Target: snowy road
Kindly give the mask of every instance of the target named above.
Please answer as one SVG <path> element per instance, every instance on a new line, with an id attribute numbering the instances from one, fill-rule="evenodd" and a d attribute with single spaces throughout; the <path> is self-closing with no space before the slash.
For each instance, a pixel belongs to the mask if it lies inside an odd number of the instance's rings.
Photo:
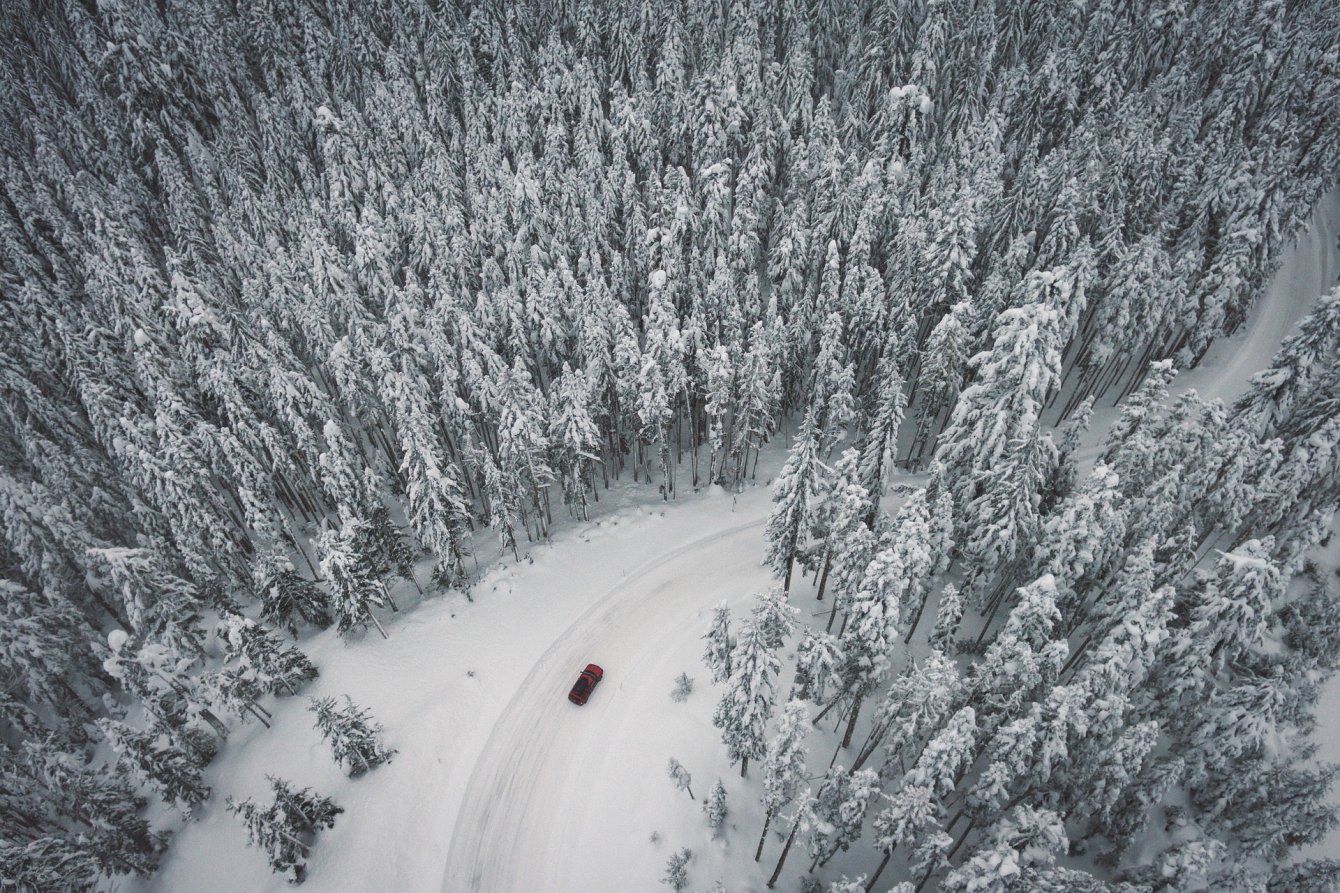
<path id="1" fill-rule="evenodd" d="M 734 528 L 681 545 L 631 573 L 574 621 L 536 662 L 494 728 L 473 774 L 461 808 L 448 858 L 444 891 L 540 891 L 628 889 L 619 878 L 619 854 L 630 849 L 630 817 L 650 785 L 658 795 L 666 788 L 659 716 L 673 706 L 667 696 L 672 678 L 681 670 L 698 671 L 682 657 L 682 643 L 696 643 L 705 612 L 728 595 L 737 602 L 769 581 L 757 558 L 762 552 L 762 517 Z M 579 708 L 565 700 L 566 688 L 586 661 L 600 662 L 607 675 L 586 706 Z"/>
<path id="2" fill-rule="evenodd" d="M 630 573 L 575 619 L 535 662 L 496 723 L 473 770 L 455 822 L 442 889 L 447 893 L 540 893 L 582 890 L 597 893 L 651 888 L 667 852 L 649 847 L 643 835 L 665 818 L 666 758 L 717 744 L 705 717 L 715 696 L 699 678 L 698 707 L 677 722 L 666 722 L 670 681 L 681 669 L 702 677 L 696 654 L 708 611 L 726 595 L 738 603 L 769 582 L 759 563 L 765 502 L 751 498 L 752 522 L 680 545 Z M 1203 396 L 1234 400 L 1252 373 L 1262 368 L 1317 296 L 1333 284 L 1339 271 L 1334 237 L 1340 228 L 1340 204 L 1335 193 L 1317 207 L 1310 229 L 1288 250 L 1268 292 L 1236 336 L 1217 344 L 1202 367 L 1178 377 L 1174 390 L 1197 389 Z M 585 708 L 573 707 L 563 697 L 567 686 L 587 660 L 603 664 L 607 676 Z M 704 793 L 713 778 L 695 782 Z"/>

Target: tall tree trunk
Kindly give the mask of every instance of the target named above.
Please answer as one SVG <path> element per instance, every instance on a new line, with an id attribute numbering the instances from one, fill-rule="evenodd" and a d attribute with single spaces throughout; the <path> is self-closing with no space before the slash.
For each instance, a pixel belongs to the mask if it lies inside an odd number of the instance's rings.
<path id="1" fill-rule="evenodd" d="M 923 594 L 919 605 L 910 625 L 904 640 L 905 644 L 909 644 L 919 623 L 929 599 L 930 592 L 928 588 Z"/>
<path id="2" fill-rule="evenodd" d="M 857 720 L 859 716 L 863 695 L 857 694 L 854 701 L 851 712 L 846 731 L 843 738 L 841 746 L 844 749 L 850 746 Z"/>
<path id="3" fill-rule="evenodd" d="M 832 557 L 831 552 L 826 552 L 822 572 L 819 582 L 816 599 L 822 602 L 831 565 L 831 561 Z"/>
<path id="4" fill-rule="evenodd" d="M 756 862 L 760 861 L 762 852 L 766 841 L 766 836 L 775 813 L 775 809 L 769 809 L 765 816 L 765 820 L 758 844 L 756 849 L 755 860 Z"/>
<path id="5" fill-rule="evenodd" d="M 890 860 L 893 852 L 894 847 L 884 851 L 884 855 L 879 865 L 867 882 L 865 887 L 866 893 L 870 893 L 878 879 Z"/>
<path id="6" fill-rule="evenodd" d="M 774 888 L 782 870 L 797 833 L 801 820 L 801 815 L 798 813 L 786 841 L 778 862 L 772 874 L 767 883 L 767 887 L 770 889 Z"/>

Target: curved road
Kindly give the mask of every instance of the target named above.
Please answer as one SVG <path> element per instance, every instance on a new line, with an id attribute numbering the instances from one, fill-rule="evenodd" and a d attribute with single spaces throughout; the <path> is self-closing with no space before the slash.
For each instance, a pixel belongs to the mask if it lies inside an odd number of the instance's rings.
<path id="1" fill-rule="evenodd" d="M 698 640 L 704 612 L 721 601 L 725 591 L 740 601 L 770 580 L 756 558 L 762 554 L 762 518 L 689 542 L 636 569 L 569 625 L 537 660 L 495 726 L 476 765 L 459 812 L 447 862 L 443 891 L 512 893 L 592 889 L 573 875 L 592 869 L 628 840 L 622 816 L 592 812 L 592 801 L 609 802 L 592 789 L 615 792 L 614 800 L 648 784 L 642 756 L 656 737 L 655 713 L 669 708 L 668 683 L 680 670 L 693 669 L 674 656 L 673 644 Z M 589 659 L 600 662 L 607 675 L 584 708 L 575 708 L 555 686 L 555 680 L 568 681 Z M 655 771 L 664 774 L 664 756 L 658 757 Z"/>
<path id="2" fill-rule="evenodd" d="M 476 764 L 458 812 L 443 881 L 444 893 L 554 893 L 627 889 L 616 867 L 633 834 L 645 833 L 631 817 L 655 775 L 664 775 L 665 732 L 657 717 L 668 709 L 667 682 L 685 668 L 686 642 L 696 647 L 708 610 L 730 592 L 737 602 L 768 583 L 767 572 L 756 565 L 762 552 L 762 501 L 751 522 L 682 545 L 633 571 L 568 626 L 540 656 L 496 723 Z M 1333 284 L 1338 267 L 1333 236 L 1339 228 L 1335 193 L 1318 204 L 1311 226 L 1288 251 L 1268 290 L 1237 337 L 1217 345 L 1203 367 L 1180 377 L 1173 390 L 1195 387 L 1205 396 L 1233 400 L 1253 373 L 1266 365 L 1275 348 L 1316 297 Z M 602 663 L 608 675 L 585 708 L 573 708 L 555 688 L 555 680 L 568 680 L 588 659 Z M 1081 458 L 1092 459 L 1099 430 Z M 901 479 L 900 483 L 917 483 L 919 475 Z"/>

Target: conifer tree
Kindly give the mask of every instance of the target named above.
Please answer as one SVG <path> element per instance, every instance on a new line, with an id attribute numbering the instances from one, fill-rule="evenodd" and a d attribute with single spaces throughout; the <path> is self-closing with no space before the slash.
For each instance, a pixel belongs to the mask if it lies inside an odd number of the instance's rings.
<path id="1" fill-rule="evenodd" d="M 187 810 L 208 798 L 211 789 L 202 782 L 200 768 L 175 746 L 162 743 L 152 734 L 137 730 L 117 720 L 101 718 L 96 722 L 112 748 L 118 755 L 118 765 L 142 783 L 150 784 L 165 801 L 177 804 Z"/>
<path id="2" fill-rule="evenodd" d="M 692 795 L 691 784 L 691 775 L 676 758 L 671 757 L 668 764 L 668 774 L 677 790 L 683 790 L 687 792 L 692 800 L 697 799 Z"/>
<path id="3" fill-rule="evenodd" d="M 766 532 L 768 549 L 765 561 L 775 574 L 783 579 L 783 590 L 789 593 L 793 566 L 798 552 L 805 544 L 824 480 L 829 470 L 820 459 L 820 435 L 815 411 L 812 406 L 773 488 L 774 508 L 768 522 Z"/>
<path id="4" fill-rule="evenodd" d="M 815 795 L 810 817 L 813 827 L 809 842 L 809 850 L 812 858 L 810 870 L 826 865 L 838 852 L 845 852 L 858 840 L 870 802 L 879 791 L 878 773 L 868 769 L 850 773 L 840 765 L 829 770 Z"/>
<path id="5" fill-rule="evenodd" d="M 319 628 L 326 628 L 333 622 L 327 597 L 315 583 L 300 576 L 291 562 L 276 551 L 259 557 L 253 574 L 262 604 L 261 619 L 276 627 L 283 628 L 296 638 L 299 619 Z"/>
<path id="6" fill-rule="evenodd" d="M 935 625 L 929 637 L 929 643 L 931 648 L 947 653 L 951 652 L 955 634 L 961 621 L 963 613 L 963 604 L 958 588 L 951 583 L 946 583 L 941 592 L 938 605 Z"/>
<path id="7" fill-rule="evenodd" d="M 329 799 L 316 794 L 308 787 L 295 792 L 287 782 L 274 776 L 267 776 L 275 799 L 268 807 L 261 808 L 251 797 L 238 802 L 228 797 L 227 807 L 247 829 L 251 844 L 263 849 L 274 872 L 288 875 L 290 883 L 301 884 L 306 877 L 306 861 L 316 834 L 323 828 L 333 828 L 336 816 L 345 811 Z"/>
<path id="8" fill-rule="evenodd" d="M 727 795 L 722 780 L 718 779 L 704 803 L 703 807 L 708 827 L 712 828 L 716 833 L 720 833 L 728 813 L 727 804 Z"/>
<path id="9" fill-rule="evenodd" d="M 796 664 L 792 698 L 821 703 L 830 686 L 842 682 L 837 672 L 844 659 L 836 638 L 826 633 L 816 633 L 809 629 L 805 629 L 796 651 Z"/>
<path id="10" fill-rule="evenodd" d="M 737 642 L 730 630 L 730 609 L 724 602 L 713 609 L 712 625 L 702 637 L 706 642 L 703 659 L 711 674 L 711 680 L 714 684 L 728 681 L 732 674 L 732 654 Z"/>
<path id="11" fill-rule="evenodd" d="M 1055 460 L 1055 447 L 1040 427 L 1042 408 L 1059 381 L 1075 279 L 1073 271 L 1065 268 L 1030 275 L 1026 281 L 1024 305 L 1002 311 L 995 322 L 992 349 L 972 358 L 975 380 L 961 395 L 934 457 L 943 464 L 943 485 L 954 495 L 955 520 L 965 555 L 979 571 L 1014 559 L 1035 537 L 1042 485 Z"/>
<path id="12" fill-rule="evenodd" d="M 376 558 L 367 549 L 370 527 L 368 523 L 357 518 L 345 518 L 338 529 L 334 528 L 324 531 L 318 541 L 321 572 L 330 585 L 339 632 L 347 634 L 356 625 L 366 626 L 370 620 L 386 639 L 386 633 L 371 609 L 385 603 L 383 587 L 377 576 Z"/>
<path id="13" fill-rule="evenodd" d="M 793 700 L 787 704 L 774 737 L 768 746 L 767 753 L 762 765 L 763 803 L 765 810 L 764 823 L 754 860 L 760 859 L 770 825 L 781 809 L 794 800 L 805 777 L 805 759 L 804 738 L 808 725 L 807 709 L 802 702 Z"/>
<path id="14" fill-rule="evenodd" d="M 751 623 L 763 637 L 768 648 L 775 651 L 781 648 L 795 627 L 799 610 L 787 603 L 785 591 L 778 587 L 773 587 L 758 594 L 754 607 L 751 612 Z"/>
<path id="15" fill-rule="evenodd" d="M 907 406 L 907 398 L 904 392 L 904 380 L 899 371 L 899 359 L 892 354 L 897 345 L 892 341 L 881 358 L 877 372 L 877 392 L 876 403 L 866 424 L 865 440 L 862 446 L 859 467 L 860 483 L 870 495 L 872 510 L 876 510 L 895 466 L 898 450 L 898 436 Z"/>
<path id="16" fill-rule="evenodd" d="M 915 433 L 908 457 L 909 461 L 927 447 L 936 422 L 946 406 L 952 406 L 958 396 L 969 357 L 970 342 L 966 324 L 973 314 L 975 309 L 971 302 L 958 302 L 935 325 L 927 339 L 917 385 L 923 394 Z"/>
<path id="17" fill-rule="evenodd" d="M 685 889 L 688 885 L 687 866 L 693 855 L 691 849 L 683 848 L 672 855 L 668 861 L 665 872 L 661 882 L 677 892 Z"/>
<path id="18" fill-rule="evenodd" d="M 730 654 L 731 674 L 713 717 L 713 724 L 722 730 L 722 736 L 731 763 L 740 761 L 742 777 L 746 775 L 749 758 L 761 758 L 765 751 L 764 731 L 773 709 L 775 681 L 781 668 L 780 660 L 769 646 L 766 636 L 753 624 L 747 623 L 739 630 L 737 642 Z"/>
<path id="19" fill-rule="evenodd" d="M 318 670 L 299 649 L 282 643 L 254 621 L 236 614 L 225 615 L 218 628 L 219 635 L 228 645 L 227 660 L 237 660 L 253 674 L 260 685 L 271 694 L 278 694 L 282 690 L 295 695 L 299 687 L 317 677 Z"/>
<path id="20" fill-rule="evenodd" d="M 349 777 L 357 777 L 391 760 L 396 751 L 385 746 L 382 741 L 382 727 L 373 721 L 365 708 L 360 708 L 346 695 L 343 707 L 333 698 L 311 699 L 309 709 L 316 714 L 315 727 L 330 744 L 335 762 L 343 767 Z"/>

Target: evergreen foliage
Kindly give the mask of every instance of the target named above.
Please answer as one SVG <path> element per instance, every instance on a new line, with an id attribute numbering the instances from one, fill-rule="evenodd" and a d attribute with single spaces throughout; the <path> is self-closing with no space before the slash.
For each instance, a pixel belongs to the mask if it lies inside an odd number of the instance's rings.
<path id="1" fill-rule="evenodd" d="M 310 699 L 309 710 L 316 714 L 315 727 L 330 745 L 335 762 L 345 769 L 347 776 L 356 777 L 391 760 L 396 751 L 385 746 L 382 741 L 382 727 L 373 721 L 368 710 L 358 707 L 347 694 L 341 706 L 335 698 Z"/>
<path id="2" fill-rule="evenodd" d="M 229 731 L 221 716 L 266 720 L 265 694 L 297 692 L 316 668 L 268 630 L 380 625 L 392 582 L 429 558 L 441 586 L 464 586 L 485 543 L 513 556 L 550 533 L 555 498 L 582 521 L 611 479 L 627 475 L 668 500 L 707 483 L 744 488 L 774 432 L 795 434 L 766 529 L 766 563 L 790 594 L 797 562 L 831 600 L 826 636 L 797 622 L 774 593 L 734 632 L 723 606 L 705 639 L 705 664 L 725 692 L 715 717 L 733 762 L 764 756 L 786 637 L 799 631 L 794 693 L 846 718 L 853 779 L 874 756 L 887 801 L 866 834 L 871 859 L 895 859 L 917 889 L 1129 889 L 1141 885 L 1310 891 L 1334 884 L 1331 862 L 1292 863 L 1292 851 L 1334 820 L 1324 804 L 1334 773 L 1309 761 L 1318 679 L 1333 670 L 1340 627 L 1330 582 L 1290 586 L 1332 528 L 1340 495 L 1340 291 L 1330 287 L 1231 406 L 1172 385 L 1244 322 L 1340 164 L 1340 70 L 1332 2 L 913 3 L 890 0 L 760 3 L 277 4 L 274 8 L 216 1 L 15 4 L 0 21 L 0 628 L 4 883 L 24 888 L 92 888 L 115 874 L 150 872 L 162 844 L 132 819 L 138 802 L 88 757 L 98 728 L 126 773 L 178 805 L 202 801 L 201 769 Z M 362 711 L 327 703 L 338 759 L 359 772 L 389 757 Z M 1129 849 L 1168 797 L 1179 797 L 1199 835 L 1150 852 Z M 1116 866 L 1127 880 L 1108 884 L 1054 860 L 1066 843 L 1061 829 Z M 795 824 L 853 809 L 836 774 Z M 924 491 L 905 495 L 893 477 L 897 464 L 930 471 Z M 1106 434 L 1084 433 L 1096 405 L 1122 409 Z M 874 873 L 833 889 L 874 888 Z"/>
<path id="3" fill-rule="evenodd" d="M 301 884 L 306 877 L 306 861 L 315 837 L 322 828 L 333 828 L 337 816 L 345 811 L 331 800 L 314 793 L 309 787 L 295 791 L 286 780 L 267 775 L 274 797 L 272 804 L 262 808 L 251 797 L 237 802 L 228 797 L 227 807 L 247 829 L 250 843 L 263 849 L 274 873 L 287 875 L 290 883 Z"/>

